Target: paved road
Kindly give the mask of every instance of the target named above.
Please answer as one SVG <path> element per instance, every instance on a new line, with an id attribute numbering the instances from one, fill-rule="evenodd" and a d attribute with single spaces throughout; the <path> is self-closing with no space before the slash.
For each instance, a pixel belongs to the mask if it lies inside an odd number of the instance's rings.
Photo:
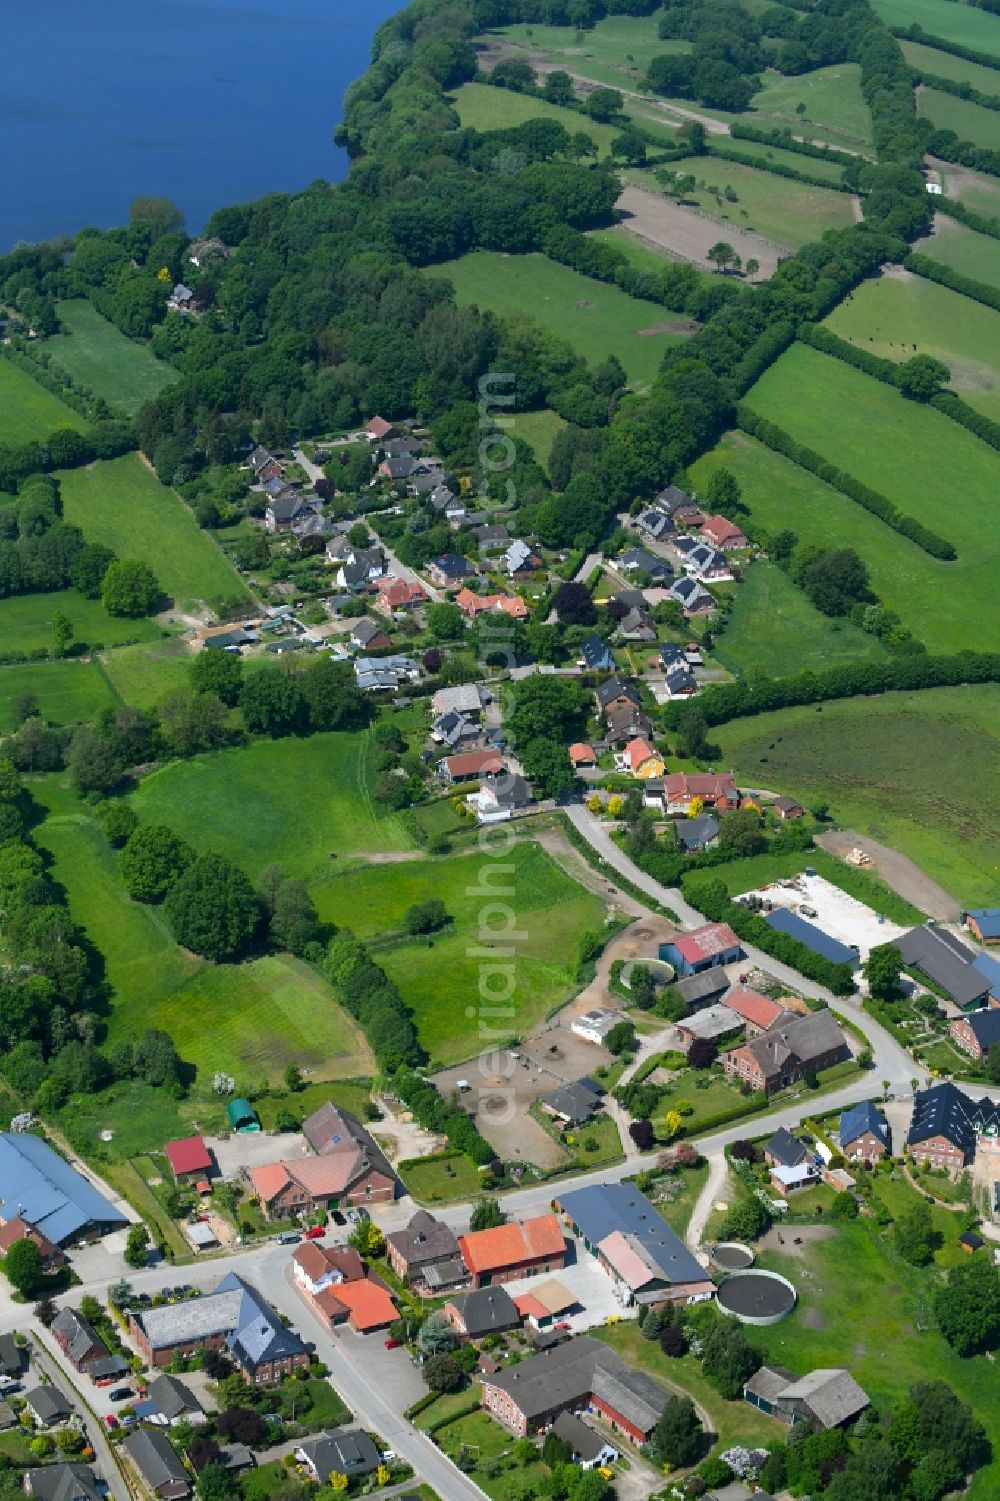
<path id="1" fill-rule="evenodd" d="M 31 1362 L 35 1373 L 46 1375 L 72 1404 L 83 1418 L 89 1442 L 94 1451 L 96 1468 L 108 1485 L 111 1496 L 123 1501 L 131 1493 L 113 1450 L 105 1435 L 103 1420 L 91 1404 L 93 1396 L 99 1389 L 71 1367 L 51 1335 L 32 1319 L 30 1332 L 32 1336 Z M 18 1328 L 22 1330 L 27 1322 L 22 1308 Z M 30 1390 L 34 1383 L 29 1376 L 25 1389 Z"/>

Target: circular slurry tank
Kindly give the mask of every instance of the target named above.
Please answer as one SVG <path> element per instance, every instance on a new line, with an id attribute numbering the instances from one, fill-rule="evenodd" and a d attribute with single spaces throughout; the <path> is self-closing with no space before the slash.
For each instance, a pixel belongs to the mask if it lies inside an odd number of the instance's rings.
<path id="1" fill-rule="evenodd" d="M 753 1267 L 755 1256 L 751 1248 L 739 1242 L 722 1242 L 714 1245 L 711 1249 L 711 1257 L 714 1264 L 721 1270 L 727 1272 L 744 1271 Z"/>
<path id="2" fill-rule="evenodd" d="M 717 1302 L 722 1312 L 748 1325 L 765 1326 L 779 1322 L 791 1312 L 796 1303 L 796 1292 L 793 1284 L 786 1278 L 774 1272 L 758 1269 L 733 1272 L 723 1280 L 717 1291 Z"/>

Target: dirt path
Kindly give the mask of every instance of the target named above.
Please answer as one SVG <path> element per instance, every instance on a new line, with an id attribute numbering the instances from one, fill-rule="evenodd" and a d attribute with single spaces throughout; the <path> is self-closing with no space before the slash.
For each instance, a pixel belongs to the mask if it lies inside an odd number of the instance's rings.
<path id="1" fill-rule="evenodd" d="M 611 902 L 629 917 L 647 917 L 647 910 L 641 903 L 612 884 L 606 876 L 595 870 L 571 844 L 560 829 L 543 829 L 533 834 L 533 839 L 579 884 L 607 902 Z M 613 953 L 612 958 L 626 956 Z M 608 947 L 614 949 L 617 939 Z"/>
<path id="2" fill-rule="evenodd" d="M 685 1240 L 692 1249 L 700 1247 L 705 1226 L 714 1206 L 726 1184 L 728 1169 L 724 1151 L 720 1151 L 709 1156 L 709 1175 L 695 1204 L 685 1234 Z"/>
<path id="3" fill-rule="evenodd" d="M 622 227 L 679 259 L 706 266 L 708 249 L 721 239 L 730 244 L 743 261 L 753 258 L 759 262 L 758 279 L 765 279 L 773 274 L 780 258 L 791 252 L 763 237 L 641 188 L 626 185 L 615 207 L 624 215 Z"/>
<path id="4" fill-rule="evenodd" d="M 956 921 L 960 914 L 959 903 L 928 876 L 908 857 L 866 836 L 848 830 L 825 833 L 817 837 L 817 843 L 829 852 L 840 858 L 856 847 L 864 851 L 870 858 L 877 873 L 890 888 L 929 916 L 940 920 Z"/>

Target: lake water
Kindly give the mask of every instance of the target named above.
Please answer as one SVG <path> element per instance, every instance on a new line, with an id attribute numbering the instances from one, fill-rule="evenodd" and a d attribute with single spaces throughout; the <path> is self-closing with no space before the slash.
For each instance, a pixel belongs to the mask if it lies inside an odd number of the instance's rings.
<path id="1" fill-rule="evenodd" d="M 148 193 L 170 197 L 184 210 L 189 231 L 197 231 L 215 207 L 344 176 L 347 156 L 332 143 L 346 88 L 368 65 L 372 34 L 403 0 L 122 0 L 8 0 L 2 5 L 5 79 L 0 107 L 0 252 L 19 240 L 37 240 L 91 225 L 104 228 L 127 222 L 129 202 Z"/>

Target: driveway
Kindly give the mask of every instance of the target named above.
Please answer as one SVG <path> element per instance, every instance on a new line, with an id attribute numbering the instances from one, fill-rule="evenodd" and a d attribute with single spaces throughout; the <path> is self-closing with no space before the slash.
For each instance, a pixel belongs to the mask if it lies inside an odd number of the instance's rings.
<path id="1" fill-rule="evenodd" d="M 234 1133 L 226 1137 L 205 1137 L 206 1144 L 215 1157 L 221 1177 L 225 1179 L 237 1179 L 245 1168 L 261 1166 L 274 1162 L 293 1161 L 311 1153 L 303 1135 L 299 1132 L 269 1134 L 269 1133 Z"/>

